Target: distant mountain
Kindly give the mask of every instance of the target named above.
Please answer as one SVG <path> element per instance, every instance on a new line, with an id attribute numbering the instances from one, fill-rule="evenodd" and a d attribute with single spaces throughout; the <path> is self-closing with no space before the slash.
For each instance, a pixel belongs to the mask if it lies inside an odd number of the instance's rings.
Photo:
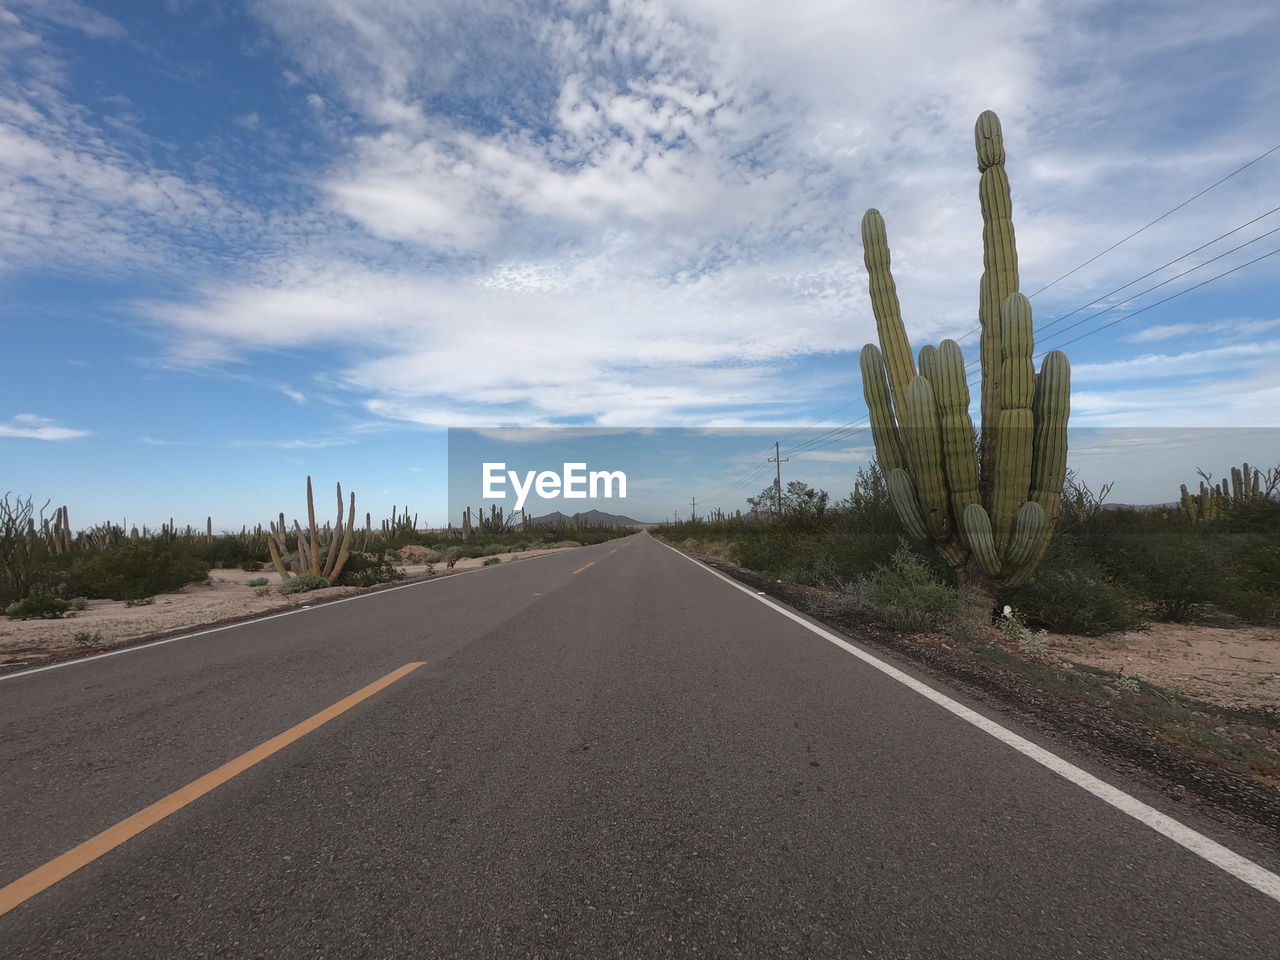
<path id="1" fill-rule="evenodd" d="M 590 526 L 648 526 L 627 516 L 609 514 L 595 509 L 580 514 L 581 519 Z M 559 511 L 555 511 L 546 515 L 533 518 L 530 522 L 535 525 L 542 525 L 553 526 L 559 523 L 571 523 L 574 517 Z"/>

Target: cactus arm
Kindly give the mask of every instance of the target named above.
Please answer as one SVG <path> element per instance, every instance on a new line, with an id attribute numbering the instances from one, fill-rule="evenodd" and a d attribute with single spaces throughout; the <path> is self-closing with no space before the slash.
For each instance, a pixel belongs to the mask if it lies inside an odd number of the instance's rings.
<path id="1" fill-rule="evenodd" d="M 992 464 L 998 428 L 996 417 L 1000 385 L 1002 354 L 1000 340 L 1001 308 L 1008 295 L 1018 290 L 1019 284 L 1011 195 L 1004 167 L 1005 154 L 999 118 L 991 111 L 983 111 L 975 126 L 975 142 L 981 176 L 979 194 L 983 225 L 984 272 L 980 284 L 979 318 L 981 329 L 980 351 L 983 376 L 981 411 L 982 423 L 983 498 L 990 502 L 990 491 L 995 482 Z"/>
<path id="2" fill-rule="evenodd" d="M 298 564 L 299 572 L 313 572 L 309 541 L 298 520 L 294 520 L 294 530 L 298 543 Z"/>
<path id="3" fill-rule="evenodd" d="M 890 268 L 890 254 L 884 221 L 878 210 L 868 209 L 864 215 L 861 226 L 865 263 L 868 275 L 868 285 L 880 343 L 883 350 L 894 407 L 900 423 L 904 418 L 907 389 L 912 378 L 916 375 L 911 349 L 902 320 L 896 288 Z"/>
<path id="4" fill-rule="evenodd" d="M 1190 520 L 1194 521 L 1198 518 L 1197 515 L 1198 511 L 1196 502 L 1190 493 L 1185 483 L 1180 485 L 1180 497 L 1182 508 Z"/>
<path id="5" fill-rule="evenodd" d="M 926 527 L 923 514 L 919 505 L 914 484 L 908 471 L 903 468 L 895 468 L 887 474 L 886 482 L 890 497 L 901 522 L 909 535 L 918 540 L 928 540 L 929 536 Z"/>
<path id="6" fill-rule="evenodd" d="M 343 537 L 344 505 L 340 483 L 336 485 L 337 497 L 337 520 L 329 544 L 323 567 L 322 575 L 327 579 L 332 580 L 334 567 L 336 563 L 339 551 L 339 544 Z"/>
<path id="7" fill-rule="evenodd" d="M 995 545 L 991 524 L 987 513 L 980 504 L 973 503 L 966 507 L 961 521 L 965 539 L 971 549 L 973 558 L 977 561 L 984 574 L 990 577 L 999 577 L 1002 566 Z"/>
<path id="8" fill-rule="evenodd" d="M 934 376 L 931 380 L 939 412 L 942 434 L 943 455 L 948 487 L 950 491 L 953 518 L 960 519 L 969 503 L 979 502 L 979 479 L 974 427 L 969 412 L 969 394 L 962 351 L 954 340 L 944 340 L 938 350 Z"/>
<path id="9" fill-rule="evenodd" d="M 353 534 L 355 513 L 355 494 L 353 490 L 350 494 L 350 508 L 348 514 L 349 520 L 342 538 L 342 542 L 336 562 L 328 579 L 331 583 L 337 580 L 341 575 L 349 558 Z"/>
<path id="10" fill-rule="evenodd" d="M 290 574 L 285 565 L 277 548 L 274 538 L 268 538 L 267 543 L 271 561 L 275 569 L 281 578 L 282 582 L 290 579 Z"/>
<path id="11" fill-rule="evenodd" d="M 1035 375 L 1031 359 L 1033 346 L 1031 330 L 1032 316 L 1029 302 L 1018 292 L 1007 297 L 1002 309 L 1001 336 L 1001 384 L 997 399 L 994 476 L 989 513 L 993 525 L 997 551 L 1002 554 L 1007 550 L 1013 531 L 1015 515 L 1020 505 L 1026 498 L 1032 475 L 1033 406 L 1035 386 Z"/>
<path id="12" fill-rule="evenodd" d="M 860 361 L 864 398 L 867 405 L 877 457 L 882 471 L 886 474 L 906 464 L 897 425 L 894 419 L 883 358 L 878 348 L 872 344 L 867 344 L 861 351 Z"/>
<path id="13" fill-rule="evenodd" d="M 316 523 L 314 501 L 311 476 L 307 476 L 307 498 L 309 541 L 309 564 L 311 572 L 317 575 L 322 575 L 322 564 L 319 543 L 318 529 Z"/>
<path id="14" fill-rule="evenodd" d="M 911 472 L 928 531 L 935 541 L 944 542 L 951 537 L 947 486 L 943 465 L 941 426 L 932 388 L 926 377 L 918 376 L 911 380 L 907 393 L 905 433 Z"/>
<path id="15" fill-rule="evenodd" d="M 1005 557 L 1005 567 L 1007 574 L 1011 579 L 1023 571 L 1035 559 L 1044 537 L 1048 521 L 1043 508 L 1036 501 L 1026 501 L 1019 509 L 1016 516 L 1014 534 L 1011 540 L 1009 549 Z"/>
<path id="16" fill-rule="evenodd" d="M 1062 488 L 1065 481 L 1068 446 L 1067 428 L 1070 410 L 1070 363 L 1065 354 L 1055 349 L 1045 356 L 1036 380 L 1036 393 L 1033 408 L 1035 423 L 1031 496 L 1045 510 L 1050 532 L 1059 514 Z"/>
<path id="17" fill-rule="evenodd" d="M 937 366 L 939 354 L 938 347 L 926 343 L 919 351 L 918 360 L 919 374 L 929 380 L 936 390 L 938 371 Z"/>

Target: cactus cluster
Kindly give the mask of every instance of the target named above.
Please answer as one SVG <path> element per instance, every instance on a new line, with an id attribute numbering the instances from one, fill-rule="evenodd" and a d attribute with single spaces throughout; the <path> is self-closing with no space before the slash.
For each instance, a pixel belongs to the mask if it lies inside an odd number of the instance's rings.
<path id="1" fill-rule="evenodd" d="M 1219 517 L 1223 509 L 1234 504 L 1267 498 L 1277 485 L 1272 476 L 1276 471 L 1263 472 L 1246 462 L 1240 467 L 1230 467 L 1229 476 L 1224 476 L 1220 482 L 1214 483 L 1211 475 L 1200 471 L 1201 477 L 1198 493 L 1192 494 L 1185 483 L 1180 486 L 1181 504 L 1188 517 L 1193 521 L 1212 520 Z"/>
<path id="2" fill-rule="evenodd" d="M 1000 588 L 1027 580 L 1045 552 L 1059 512 L 1066 462 L 1071 369 L 1064 353 L 1049 352 L 1037 373 L 1033 365 L 1032 309 L 1020 292 L 1010 190 L 1004 167 L 1005 153 L 999 119 L 989 110 L 978 118 L 975 135 L 980 173 L 979 197 L 983 223 L 984 270 L 980 286 L 981 437 L 974 432 L 963 354 L 955 340 L 924 346 L 915 358 L 902 321 L 883 218 L 877 210 L 867 210 L 862 222 L 864 258 L 880 346 L 867 344 L 861 352 L 862 382 L 878 459 L 898 515 L 911 536 L 930 542 L 957 571 L 961 584 L 980 607 Z"/>
<path id="3" fill-rule="evenodd" d="M 350 512 L 344 515 L 344 504 L 341 485 L 337 483 L 337 521 L 332 527 L 326 523 L 323 531 L 317 526 L 311 476 L 307 476 L 307 504 L 308 524 L 305 530 L 295 519 L 293 533 L 296 537 L 297 551 L 292 553 L 288 549 L 287 542 L 288 532 L 283 511 L 279 514 L 278 521 L 270 521 L 270 535 L 267 539 L 268 551 L 273 565 L 283 582 L 298 574 L 309 574 L 323 578 L 331 583 L 340 576 L 350 555 L 356 519 L 354 491 L 350 495 Z"/>

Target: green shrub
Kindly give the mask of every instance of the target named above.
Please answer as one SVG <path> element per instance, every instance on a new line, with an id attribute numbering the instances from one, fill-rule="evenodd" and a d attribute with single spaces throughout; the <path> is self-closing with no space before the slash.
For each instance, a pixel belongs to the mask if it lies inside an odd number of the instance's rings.
<path id="1" fill-rule="evenodd" d="M 101 646 L 103 642 L 103 638 L 100 631 L 96 631 L 91 633 L 87 631 L 79 631 L 74 634 L 73 639 L 77 645 L 90 648 L 94 647 Z"/>
<path id="2" fill-rule="evenodd" d="M 1234 551 L 1235 575 L 1223 582 L 1221 592 L 1215 601 L 1221 608 L 1246 620 L 1262 624 L 1273 624 L 1280 620 L 1280 544 L 1270 537 L 1251 538 Z"/>
<path id="3" fill-rule="evenodd" d="M 1144 625 L 1139 598 L 1130 590 L 1091 563 L 1045 563 L 1028 583 L 1004 592 L 1002 596 L 1024 616 L 1028 624 L 1059 632 L 1095 636 L 1139 628 Z"/>
<path id="4" fill-rule="evenodd" d="M 246 581 L 246 585 L 252 587 L 265 586 L 268 582 L 268 578 L 264 577 L 257 577 Z"/>
<path id="5" fill-rule="evenodd" d="M 131 598 L 125 602 L 125 606 L 129 608 L 153 605 L 156 602 L 154 596 Z"/>
<path id="6" fill-rule="evenodd" d="M 62 617 L 70 607 L 68 601 L 46 594 L 34 594 L 22 600 L 16 601 L 6 606 L 5 612 L 9 619 L 16 620 L 39 619 L 57 619 Z"/>
<path id="7" fill-rule="evenodd" d="M 959 608 L 958 596 L 955 588 L 940 580 L 929 564 L 903 543 L 893 554 L 888 564 L 880 566 L 859 581 L 856 590 L 857 600 L 867 608 L 888 628 L 903 632 L 925 632 L 943 629 L 956 618 Z"/>
<path id="8" fill-rule="evenodd" d="M 361 587 L 371 586 L 376 584 L 401 580 L 405 579 L 405 573 L 394 565 L 392 559 L 386 556 L 370 557 L 364 554 L 351 553 L 342 572 L 335 582 L 339 585 Z"/>
<path id="9" fill-rule="evenodd" d="M 1141 692 L 1141 685 L 1137 678 L 1125 676 L 1120 676 L 1115 679 L 1114 684 L 1115 688 L 1123 692 L 1132 693 L 1137 693 Z"/>
<path id="10" fill-rule="evenodd" d="M 995 625 L 997 630 L 1015 643 L 1022 652 L 1032 656 L 1045 656 L 1049 650 L 1049 644 L 1046 630 L 1042 629 L 1033 632 L 1028 626 L 1023 616 L 1006 605 L 1004 616 L 997 618 Z"/>
<path id="11" fill-rule="evenodd" d="M 482 566 L 487 566 L 501 563 L 500 557 L 496 556 L 489 556 L 482 561 Z"/>
<path id="12" fill-rule="evenodd" d="M 1115 577 L 1127 583 L 1147 601 L 1154 616 L 1161 620 L 1182 621 L 1196 619 L 1205 604 L 1212 602 L 1222 594 L 1222 585 L 1230 574 L 1228 560 L 1222 539 L 1211 534 L 1170 531 L 1141 532 L 1113 539 L 1103 562 Z"/>
<path id="13" fill-rule="evenodd" d="M 249 572 L 255 572 L 263 569 L 263 563 L 257 560 L 251 559 L 240 562 L 239 566 L 242 571 Z"/>
<path id="14" fill-rule="evenodd" d="M 69 608 L 74 611 L 83 611 L 87 609 L 88 601 L 86 597 L 81 596 L 68 599 Z"/>
<path id="15" fill-rule="evenodd" d="M 286 595 L 310 591 L 330 586 L 329 581 L 323 577 L 312 573 L 301 573 L 280 584 L 276 590 L 281 594 Z"/>
<path id="16" fill-rule="evenodd" d="M 140 539 L 127 541 L 107 550 L 87 552 L 76 557 L 67 574 L 66 591 L 89 597 L 122 600 L 136 599 L 176 590 L 184 586 L 207 578 L 210 567 L 197 553 L 181 543 Z"/>

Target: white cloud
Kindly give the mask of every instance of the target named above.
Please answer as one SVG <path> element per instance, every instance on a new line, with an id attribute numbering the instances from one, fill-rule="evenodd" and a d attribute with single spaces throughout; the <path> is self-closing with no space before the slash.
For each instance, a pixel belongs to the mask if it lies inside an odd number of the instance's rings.
<path id="1" fill-rule="evenodd" d="M 126 33 L 124 27 L 116 20 L 75 0 L 11 0 L 16 9 L 25 11 L 35 19 L 74 29 L 92 37 L 107 38 L 122 38 Z"/>
<path id="2" fill-rule="evenodd" d="M 64 93 L 68 83 L 60 57 L 38 32 L 39 18 L 77 26 L 95 36 L 116 36 L 111 20 L 67 0 L 22 5 L 23 17 L 0 9 L 0 181 L 0 273 L 32 265 L 101 269 L 183 262 L 183 252 L 210 234 L 238 231 L 246 217 L 213 186 L 193 182 L 141 159 L 121 144 L 138 138 L 128 100 L 107 96 L 101 98 L 109 113 L 101 127 L 87 120 L 88 112 Z"/>
<path id="3" fill-rule="evenodd" d="M 739 268 L 681 283 L 653 284 L 628 275 L 628 266 L 604 257 L 561 268 L 552 262 L 508 265 L 461 283 L 455 275 L 414 276 L 335 263 L 290 264 L 265 276 L 260 283 L 235 289 L 214 288 L 191 304 L 146 303 L 137 308 L 179 336 L 185 362 L 255 350 L 325 345 L 349 357 L 336 376 L 346 388 L 373 399 L 367 408 L 375 414 L 423 423 L 460 425 L 555 421 L 593 413 L 600 425 L 698 424 L 784 398 L 810 399 L 809 385 L 788 385 L 778 359 L 803 356 L 847 334 L 849 323 L 841 308 L 854 293 L 813 281 L 807 293 Z"/>
<path id="4" fill-rule="evenodd" d="M 1126 341 L 1136 343 L 1156 342 L 1194 334 L 1201 335 L 1212 333 L 1235 338 L 1246 338 L 1280 327 L 1280 319 L 1226 319 L 1206 321 L 1199 323 L 1183 323 L 1154 325 L 1124 337 Z"/>
<path id="5" fill-rule="evenodd" d="M 59 426 L 54 420 L 34 414 L 18 414 L 6 423 L 0 423 L 0 437 L 56 441 L 81 438 L 91 434 L 87 431 Z"/>
<path id="6" fill-rule="evenodd" d="M 1247 159 L 1271 133 L 1259 117 L 1226 131 L 1176 117 L 1160 69 L 1176 60 L 1181 84 L 1219 82 L 1197 68 L 1210 45 L 1274 30 L 1276 19 L 1243 7 L 1164 3 L 1160 15 L 1103 5 L 903 0 L 743 4 L 735 0 L 549 5 L 476 0 L 259 0 L 251 7 L 276 37 L 284 81 L 318 110 L 306 123 L 333 138 L 327 167 L 304 170 L 312 192 L 305 210 L 248 211 L 212 187 L 141 162 L 85 123 L 57 85 L 58 65 L 33 32 L 48 81 L 40 94 L 29 83 L 0 102 L 0 187 L 16 198 L 8 221 L 0 213 L 0 249 L 48 259 L 175 260 L 193 222 L 229 246 L 256 250 L 228 272 L 190 273 L 191 296 L 136 304 L 178 363 L 216 367 L 264 351 L 313 347 L 329 357 L 324 381 L 377 417 L 434 425 L 538 424 L 585 418 L 599 424 L 732 424 L 775 420 L 814 395 L 815 383 L 791 375 L 793 362 L 816 354 L 851 353 L 873 335 L 856 235 L 859 214 L 872 204 L 886 213 L 906 322 L 916 344 L 971 327 L 982 260 L 970 124 L 983 107 L 999 109 L 1005 121 L 1025 288 L 1038 287 Z M 1257 181 L 1246 175 L 1071 278 L 1036 300 L 1037 316 L 1051 318 L 1256 213 Z M 1236 376 L 1243 354 L 1202 352 L 1078 367 L 1081 382 L 1209 369 Z M 1280 88 L 1280 71 L 1266 58 L 1222 66 L 1242 102 Z M 1141 343 L 1167 338 L 1154 326 L 1132 338 Z M 849 357 L 849 393 L 856 393 L 856 363 Z"/>
<path id="7" fill-rule="evenodd" d="M 1266 365 L 1273 366 L 1280 353 L 1280 339 L 1264 342 L 1231 345 L 1175 354 L 1146 354 L 1123 360 L 1075 365 L 1072 370 L 1073 382 L 1113 382 L 1141 378 L 1205 376 Z"/>

